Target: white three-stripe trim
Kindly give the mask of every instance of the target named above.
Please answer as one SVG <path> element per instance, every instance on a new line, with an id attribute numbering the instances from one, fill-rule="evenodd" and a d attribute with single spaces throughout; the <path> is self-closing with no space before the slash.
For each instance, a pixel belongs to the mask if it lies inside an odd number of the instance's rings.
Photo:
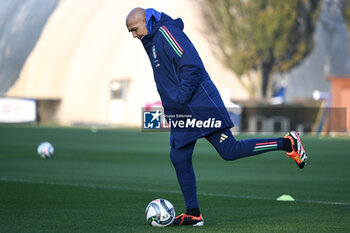
<path id="1" fill-rule="evenodd" d="M 172 38 L 168 33 L 163 27 L 160 27 L 160 28 L 171 42 L 174 47 L 178 51 L 181 56 L 182 54 L 182 52 Z"/>
<path id="2" fill-rule="evenodd" d="M 269 147 L 273 147 L 278 145 L 276 144 L 271 144 L 267 145 L 255 146 L 254 149 L 262 148 Z"/>

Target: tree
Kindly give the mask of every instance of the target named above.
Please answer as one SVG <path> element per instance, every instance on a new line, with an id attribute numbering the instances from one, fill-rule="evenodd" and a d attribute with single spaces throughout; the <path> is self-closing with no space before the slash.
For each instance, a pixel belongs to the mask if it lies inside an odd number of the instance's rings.
<path id="1" fill-rule="evenodd" d="M 350 29 L 350 0 L 344 0 L 342 1 L 343 7 L 342 5 L 344 20 L 345 18 L 345 22 L 347 26 L 348 33 L 349 35 Z"/>
<path id="2" fill-rule="evenodd" d="M 217 38 L 218 45 L 223 53 L 226 64 L 231 69 L 239 76 L 242 83 L 253 96 L 258 97 L 269 97 L 272 93 L 272 88 L 271 74 L 275 72 L 286 72 L 297 65 L 312 51 L 313 45 L 313 34 L 318 17 L 319 11 L 320 0 L 294 0 L 290 1 L 270 0 L 205 0 L 205 6 L 204 11 L 209 29 L 213 31 Z M 250 74 L 252 70 L 259 72 L 259 80 L 255 80 Z M 249 79 L 248 83 L 241 78 L 245 75 Z"/>

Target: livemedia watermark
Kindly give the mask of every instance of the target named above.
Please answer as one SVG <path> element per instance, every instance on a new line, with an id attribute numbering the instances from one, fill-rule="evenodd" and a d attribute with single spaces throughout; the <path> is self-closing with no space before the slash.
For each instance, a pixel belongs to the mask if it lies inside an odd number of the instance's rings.
<path id="1" fill-rule="evenodd" d="M 161 107 L 142 108 L 141 125 L 141 130 L 144 132 L 177 130 L 183 132 L 200 130 L 205 129 L 220 129 L 223 125 L 227 125 L 227 114 L 235 126 L 230 129 L 234 132 L 257 133 L 285 133 L 292 129 L 300 132 L 309 133 L 341 133 L 348 132 L 348 126 L 347 108 L 300 107 L 280 106 L 271 106 L 269 107 L 247 107 L 239 109 L 237 108 L 178 108 L 174 108 L 165 110 Z"/>
<path id="2" fill-rule="evenodd" d="M 142 131 L 169 131 L 171 128 L 176 129 L 189 130 L 202 129 L 200 128 L 207 129 L 220 129 L 222 126 L 222 121 L 219 119 L 217 119 L 209 113 L 206 117 L 197 118 L 194 114 L 190 113 L 171 113 L 166 114 L 163 108 L 158 108 L 146 109 L 142 108 Z"/>

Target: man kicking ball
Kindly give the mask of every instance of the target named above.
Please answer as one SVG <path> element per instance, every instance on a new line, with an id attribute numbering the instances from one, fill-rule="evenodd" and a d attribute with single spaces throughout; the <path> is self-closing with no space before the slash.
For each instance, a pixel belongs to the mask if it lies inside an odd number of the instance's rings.
<path id="1" fill-rule="evenodd" d="M 127 15 L 126 24 L 128 31 L 132 33 L 133 37 L 141 40 L 149 58 L 154 72 L 154 77 L 164 110 L 166 115 L 191 115 L 198 119 L 214 119 L 221 123 L 212 127 L 199 127 L 189 130 L 171 127 L 170 143 L 171 147 L 170 156 L 173 165 L 176 171 L 177 178 L 183 194 L 186 207 L 186 211 L 175 218 L 174 225 L 181 225 L 204 226 L 204 220 L 200 212 L 197 197 L 197 190 L 195 176 L 192 164 L 192 155 L 197 139 L 204 137 L 212 144 L 224 160 L 233 160 L 276 150 L 286 150 L 286 155 L 293 159 L 300 169 L 305 167 L 306 155 L 297 132 L 291 130 L 286 136 L 279 138 L 236 140 L 229 129 L 234 126 L 224 105 L 220 95 L 205 69 L 201 59 L 194 46 L 183 31 L 184 26 L 183 21 L 179 18 L 175 20 L 165 14 L 152 9 L 135 8 Z"/>

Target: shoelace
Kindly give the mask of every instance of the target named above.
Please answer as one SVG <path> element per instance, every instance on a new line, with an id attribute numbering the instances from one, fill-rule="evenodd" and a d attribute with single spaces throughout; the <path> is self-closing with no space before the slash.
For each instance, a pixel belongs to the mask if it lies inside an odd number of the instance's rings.
<path id="1" fill-rule="evenodd" d="M 183 222 L 186 217 L 192 218 L 190 217 L 195 218 L 201 218 L 201 216 L 197 217 L 189 215 L 182 213 L 182 214 L 176 217 L 175 219 L 181 219 L 181 223 L 180 221 L 179 225 L 182 225 Z"/>
<path id="2" fill-rule="evenodd" d="M 297 154 L 297 156 L 300 160 L 300 161 L 304 162 L 304 159 L 301 158 L 301 153 L 300 152 L 303 148 L 304 150 L 305 145 L 302 145 L 300 149 L 297 151 L 288 152 L 285 154 L 289 157 L 292 157 L 288 155 L 292 155 Z"/>
<path id="3" fill-rule="evenodd" d="M 302 145 L 300 149 L 297 151 L 296 152 L 298 156 L 298 157 L 302 163 L 303 162 L 305 161 L 304 158 L 301 158 L 301 153 L 300 152 L 303 148 L 304 150 L 305 145 Z M 303 157 L 305 157 L 305 152 L 304 155 Z"/>
<path id="4" fill-rule="evenodd" d="M 182 224 L 186 216 L 185 214 L 182 214 L 178 216 L 174 219 L 181 219 L 181 223 L 180 221 L 179 225 L 183 225 Z"/>

